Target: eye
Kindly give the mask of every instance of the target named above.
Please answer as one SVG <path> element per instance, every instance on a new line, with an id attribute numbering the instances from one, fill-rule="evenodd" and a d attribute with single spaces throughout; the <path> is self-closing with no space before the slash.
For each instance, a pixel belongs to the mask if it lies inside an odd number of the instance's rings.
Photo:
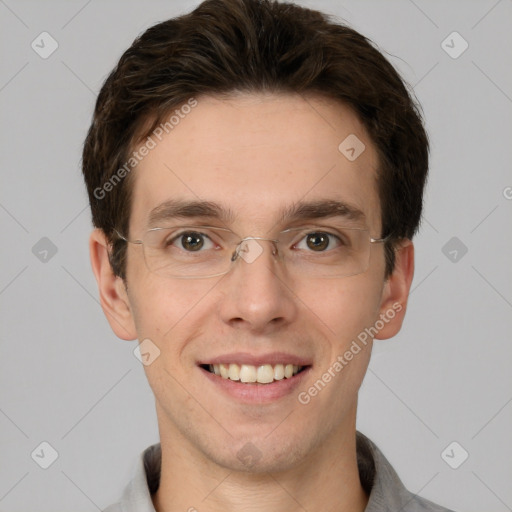
<path id="1" fill-rule="evenodd" d="M 337 247 L 341 244 L 341 240 L 336 236 L 332 234 L 325 232 L 310 232 L 295 246 L 299 249 L 309 249 L 316 252 L 323 252 L 329 249 L 333 249 Z"/>
<path id="2" fill-rule="evenodd" d="M 175 246 L 188 252 L 199 252 L 202 248 L 209 249 L 213 248 L 213 244 L 209 237 L 206 234 L 194 231 L 187 231 L 176 235 L 167 241 L 166 246 Z"/>

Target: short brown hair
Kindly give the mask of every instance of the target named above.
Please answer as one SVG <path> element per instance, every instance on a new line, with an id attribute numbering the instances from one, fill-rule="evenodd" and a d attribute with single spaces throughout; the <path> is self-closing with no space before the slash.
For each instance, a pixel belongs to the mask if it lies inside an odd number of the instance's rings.
<path id="1" fill-rule="evenodd" d="M 424 189 L 428 168 L 429 145 L 419 109 L 396 70 L 365 36 L 321 13 L 292 4 L 268 0 L 206 0 L 190 13 L 158 24 L 145 31 L 123 55 L 101 88 L 83 151 L 83 172 L 88 191 L 94 225 L 104 231 L 112 245 L 111 263 L 115 274 L 125 278 L 126 244 L 115 235 L 115 229 L 128 234 L 131 194 L 131 175 L 114 183 L 110 182 L 126 162 L 130 153 L 172 110 L 185 104 L 191 97 L 203 95 L 222 95 L 234 92 L 263 92 L 316 93 L 343 102 L 358 114 L 377 150 L 379 161 L 377 184 L 381 205 L 382 235 L 391 237 L 386 244 L 386 276 L 392 272 L 394 265 L 394 248 L 400 239 L 411 238 L 417 231 L 421 216 Z M 98 194 L 104 186 L 110 179 L 109 193 Z"/>

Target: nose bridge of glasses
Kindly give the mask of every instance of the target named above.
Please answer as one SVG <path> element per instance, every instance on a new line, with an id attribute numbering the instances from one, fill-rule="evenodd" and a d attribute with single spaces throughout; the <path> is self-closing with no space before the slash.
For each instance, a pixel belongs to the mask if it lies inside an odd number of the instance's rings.
<path id="1" fill-rule="evenodd" d="M 272 243 L 272 254 L 277 255 L 277 243 L 280 241 L 276 239 L 254 236 L 248 236 L 239 241 L 236 246 L 231 258 L 232 262 L 241 257 L 246 263 L 251 263 L 257 259 L 263 252 L 263 248 L 259 241 L 267 241 Z"/>

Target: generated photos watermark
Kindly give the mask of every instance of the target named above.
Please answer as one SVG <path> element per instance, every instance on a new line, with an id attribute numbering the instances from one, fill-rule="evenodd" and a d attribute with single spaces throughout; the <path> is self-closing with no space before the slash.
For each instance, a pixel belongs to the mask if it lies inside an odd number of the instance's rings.
<path id="1" fill-rule="evenodd" d="M 93 192 L 94 197 L 99 200 L 104 199 L 108 193 L 112 191 L 123 179 L 133 171 L 137 166 L 157 145 L 163 139 L 164 135 L 169 134 L 191 111 L 191 110 L 199 104 L 195 98 L 190 98 L 187 102 L 178 109 L 175 109 L 172 114 L 165 123 L 161 123 L 154 129 L 152 133 L 138 149 L 132 152 L 130 157 L 125 162 L 101 187 L 97 187 Z"/>
<path id="2" fill-rule="evenodd" d="M 316 382 L 305 391 L 301 391 L 298 395 L 298 401 L 303 405 L 309 404 L 312 398 L 325 388 L 327 384 L 341 372 L 357 354 L 359 354 L 369 341 L 373 339 L 403 308 L 402 304 L 396 302 L 390 308 L 380 315 L 379 319 L 375 322 L 373 326 L 366 328 L 358 334 L 357 339 L 353 340 L 349 348 L 335 360 Z"/>

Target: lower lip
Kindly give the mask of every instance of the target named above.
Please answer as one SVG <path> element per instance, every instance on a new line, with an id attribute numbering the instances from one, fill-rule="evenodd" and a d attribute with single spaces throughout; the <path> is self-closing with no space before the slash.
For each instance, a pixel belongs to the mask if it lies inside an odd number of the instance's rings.
<path id="1" fill-rule="evenodd" d="M 203 368 L 199 367 L 200 371 L 216 386 L 222 391 L 231 397 L 245 403 L 255 404 L 256 403 L 261 404 L 273 402 L 287 396 L 291 395 L 304 379 L 311 369 L 311 365 L 299 373 L 290 378 L 286 378 L 266 384 L 254 383 L 242 383 L 239 381 L 233 381 L 229 379 L 225 379 L 208 371 Z"/>

